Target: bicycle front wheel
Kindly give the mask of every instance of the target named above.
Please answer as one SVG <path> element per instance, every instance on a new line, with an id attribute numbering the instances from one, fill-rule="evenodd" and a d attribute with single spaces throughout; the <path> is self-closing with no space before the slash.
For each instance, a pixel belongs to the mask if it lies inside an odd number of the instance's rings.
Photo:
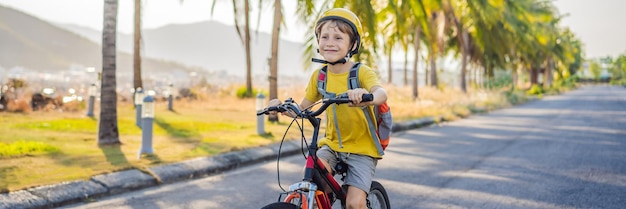
<path id="1" fill-rule="evenodd" d="M 379 182 L 373 181 L 372 182 L 369 193 L 368 192 L 367 200 L 368 208 L 373 209 L 389 209 L 390 207 L 389 199 L 386 191 L 382 185 Z"/>
<path id="2" fill-rule="evenodd" d="M 295 205 L 290 203 L 284 202 L 275 202 L 277 203 L 272 203 L 262 208 L 263 209 L 297 209 L 299 208 Z"/>

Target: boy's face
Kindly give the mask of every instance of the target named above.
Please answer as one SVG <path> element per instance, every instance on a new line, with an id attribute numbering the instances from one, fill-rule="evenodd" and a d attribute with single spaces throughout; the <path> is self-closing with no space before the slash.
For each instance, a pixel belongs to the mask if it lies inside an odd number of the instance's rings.
<path id="1" fill-rule="evenodd" d="M 320 49 L 320 54 L 326 61 L 333 62 L 337 61 L 344 58 L 348 53 L 350 49 L 350 39 L 349 34 L 340 31 L 335 22 L 328 22 L 322 26 L 319 36 L 319 40 L 318 44 Z"/>

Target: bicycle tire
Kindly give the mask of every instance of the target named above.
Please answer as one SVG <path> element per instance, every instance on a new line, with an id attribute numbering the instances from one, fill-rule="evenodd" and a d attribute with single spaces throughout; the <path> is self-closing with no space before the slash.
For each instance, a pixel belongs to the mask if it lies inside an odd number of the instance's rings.
<path id="1" fill-rule="evenodd" d="M 384 188 L 380 183 L 376 181 L 372 181 L 371 185 L 370 190 L 367 197 L 368 205 L 370 209 L 388 209 L 390 208 L 390 204 L 387 192 Z"/>
<path id="2" fill-rule="evenodd" d="M 276 203 L 272 203 L 263 207 L 262 209 L 297 209 L 299 208 L 295 205 L 290 203 L 284 202 L 274 202 Z"/>

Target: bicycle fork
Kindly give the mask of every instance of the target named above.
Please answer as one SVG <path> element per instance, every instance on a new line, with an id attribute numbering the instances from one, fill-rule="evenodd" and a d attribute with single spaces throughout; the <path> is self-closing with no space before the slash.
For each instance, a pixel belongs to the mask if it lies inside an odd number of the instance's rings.
<path id="1" fill-rule="evenodd" d="M 331 204 L 327 194 L 322 191 L 320 191 L 315 183 L 303 181 L 291 185 L 289 194 L 284 201 L 294 203 L 301 206 L 302 209 L 328 208 L 331 208 Z"/>

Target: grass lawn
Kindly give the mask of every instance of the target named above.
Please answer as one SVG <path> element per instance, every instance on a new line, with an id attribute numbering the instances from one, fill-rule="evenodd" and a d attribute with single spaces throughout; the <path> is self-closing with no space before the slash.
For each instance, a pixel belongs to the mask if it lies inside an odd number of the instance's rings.
<path id="1" fill-rule="evenodd" d="M 174 106 L 175 111 L 168 111 L 166 102 L 160 101 L 155 104 L 156 114 L 154 122 L 153 141 L 154 155 L 138 157 L 142 132 L 135 124 L 135 110 L 129 101 L 118 103 L 118 122 L 121 145 L 97 146 L 98 103 L 96 107 L 96 118 L 87 117 L 84 111 L 74 112 L 41 111 L 22 113 L 0 112 L 0 192 L 13 191 L 31 187 L 73 180 L 86 179 L 94 175 L 132 168 L 144 169 L 159 164 L 175 162 L 202 156 L 209 156 L 225 152 L 263 145 L 279 141 L 291 120 L 282 116 L 277 124 L 266 123 L 265 127 L 268 134 L 259 136 L 256 131 L 255 99 L 240 99 L 230 96 L 212 96 L 212 100 L 175 101 Z M 427 116 L 443 116 L 448 119 L 454 119 L 461 115 L 468 115 L 474 109 L 491 109 L 504 107 L 510 105 L 502 94 L 498 92 L 475 91 L 465 94 L 454 91 L 441 91 L 428 88 L 420 88 L 420 100 L 412 101 L 409 89 L 388 86 L 389 102 L 396 122 Z M 298 139 L 300 135 L 293 127 L 288 134 L 287 139 Z M 302 95 L 293 95 L 295 101 L 300 101 Z"/>

